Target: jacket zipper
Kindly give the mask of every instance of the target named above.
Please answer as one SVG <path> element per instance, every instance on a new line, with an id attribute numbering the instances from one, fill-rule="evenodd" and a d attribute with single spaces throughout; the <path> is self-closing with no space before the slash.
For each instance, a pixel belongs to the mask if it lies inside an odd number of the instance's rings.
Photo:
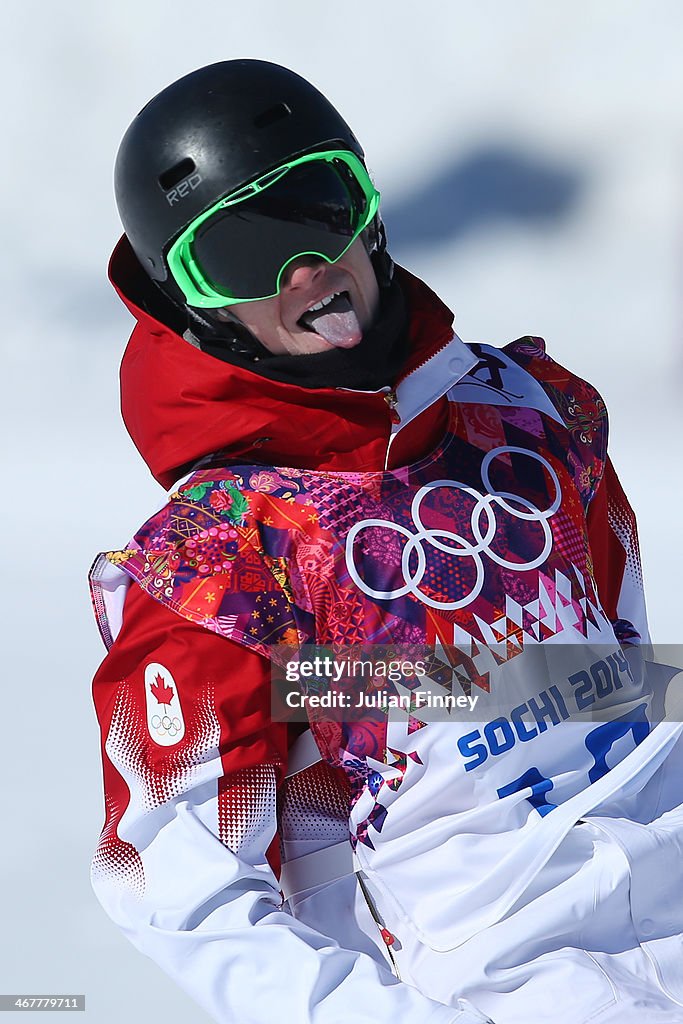
<path id="1" fill-rule="evenodd" d="M 412 367 L 408 373 L 403 373 L 397 381 L 393 388 L 387 388 L 383 397 L 389 409 L 391 422 L 395 424 L 401 423 L 401 418 L 398 412 L 396 389 L 400 383 L 417 371 L 445 348 L 453 341 L 455 335 L 452 330 L 450 336 L 434 351 L 420 360 L 416 366 Z"/>
<path id="2" fill-rule="evenodd" d="M 390 389 L 387 393 L 384 394 L 384 400 L 389 407 L 391 423 L 396 424 L 401 423 L 401 419 L 397 409 L 397 397 L 394 389 Z"/>
<path id="3" fill-rule="evenodd" d="M 387 951 L 387 954 L 392 964 L 393 972 L 399 981 L 401 978 L 391 946 L 396 941 L 394 936 L 385 928 L 373 901 L 364 882 L 360 871 L 356 871 L 356 876 L 359 885 L 371 915 L 377 926 L 380 933 L 382 942 Z"/>

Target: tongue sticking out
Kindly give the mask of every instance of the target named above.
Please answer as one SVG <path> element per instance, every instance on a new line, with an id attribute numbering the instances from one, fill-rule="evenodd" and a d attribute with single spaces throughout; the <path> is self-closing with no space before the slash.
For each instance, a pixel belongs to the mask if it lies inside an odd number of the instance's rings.
<path id="1" fill-rule="evenodd" d="M 330 303 L 321 310 L 304 313 L 299 320 L 303 325 L 316 333 L 330 344 L 339 347 L 351 347 L 359 342 L 362 337 L 362 330 L 347 293 L 342 293 L 334 298 Z"/>

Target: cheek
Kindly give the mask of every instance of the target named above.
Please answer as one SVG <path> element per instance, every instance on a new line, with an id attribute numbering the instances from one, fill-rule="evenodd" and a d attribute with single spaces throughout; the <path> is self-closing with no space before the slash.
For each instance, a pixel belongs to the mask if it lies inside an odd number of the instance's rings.
<path id="1" fill-rule="evenodd" d="M 252 331 L 267 329 L 280 322 L 280 312 L 278 296 L 267 299 L 257 300 L 253 302 L 239 303 L 230 307 L 230 311 Z"/>
<path id="2" fill-rule="evenodd" d="M 244 304 L 233 308 L 234 315 L 265 347 L 271 350 L 279 346 L 284 330 L 277 308 L 266 307 L 265 303 Z"/>
<path id="3" fill-rule="evenodd" d="M 281 322 L 264 321 L 259 318 L 244 324 L 264 347 L 274 354 L 283 354 L 295 352 L 306 346 L 307 332 L 301 330 L 289 331 Z"/>

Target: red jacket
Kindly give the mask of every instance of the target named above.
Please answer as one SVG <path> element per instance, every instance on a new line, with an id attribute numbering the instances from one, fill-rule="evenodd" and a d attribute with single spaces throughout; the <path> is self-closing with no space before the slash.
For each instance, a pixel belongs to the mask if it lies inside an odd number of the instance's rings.
<path id="1" fill-rule="evenodd" d="M 168 802 L 187 790 L 190 775 L 199 786 L 213 748 L 220 752 L 206 781 L 218 784 L 217 840 L 231 851 L 259 848 L 278 875 L 280 842 L 287 843 L 287 821 L 278 833 L 264 809 L 287 774 L 288 748 L 299 729 L 270 721 L 269 663 L 263 656 L 181 616 L 137 585 L 127 587 L 105 567 L 97 570 L 94 595 L 109 652 L 94 681 L 94 698 L 102 732 L 106 819 L 92 872 L 105 906 L 143 949 L 146 932 L 125 924 L 130 916 L 110 885 L 114 876 L 131 892 L 141 894 L 148 885 L 141 852 L 152 839 L 148 817 L 129 827 L 133 803 L 148 807 L 150 817 L 163 815 Z M 409 421 L 398 430 L 387 393 L 351 392 L 333 388 L 309 389 L 270 380 L 202 353 L 144 310 L 130 297 L 139 293 L 141 272 L 125 239 L 116 247 L 111 266 L 112 282 L 137 321 L 121 367 L 122 410 L 129 432 L 157 481 L 168 488 L 197 461 L 220 451 L 222 460 L 350 472 L 376 472 L 413 463 L 436 447 L 448 425 L 447 379 L 411 411 Z M 627 618 L 622 585 L 627 559 L 638 560 L 633 516 L 603 450 L 584 472 L 591 568 L 602 607 L 611 621 Z M 399 269 L 409 313 L 411 352 L 401 380 L 445 351 L 453 337 L 451 313 L 423 283 Z M 341 842 L 347 833 L 345 782 L 335 769 L 320 765 L 289 783 L 290 801 L 306 816 L 321 816 Z M 383 1018 L 401 1022 L 430 1014 L 446 1023 L 457 1018 L 414 990 L 398 992 L 382 974 L 387 953 L 378 934 L 375 948 L 365 949 L 381 979 L 373 989 Z M 206 991 L 174 952 L 150 953 L 221 1020 L 242 1013 L 227 988 Z M 590 431 L 604 428 L 604 406 L 588 386 L 547 359 L 543 368 L 545 383 L 571 392 L 569 382 L 592 400 L 592 420 L 575 428 Z M 477 365 L 476 352 L 460 369 L 463 374 Z M 193 763 L 187 762 L 187 743 L 193 747 Z M 111 568 L 126 552 L 108 558 Z M 171 935 L 184 925 L 167 924 Z M 330 1021 L 337 1011 L 330 997 Z"/>

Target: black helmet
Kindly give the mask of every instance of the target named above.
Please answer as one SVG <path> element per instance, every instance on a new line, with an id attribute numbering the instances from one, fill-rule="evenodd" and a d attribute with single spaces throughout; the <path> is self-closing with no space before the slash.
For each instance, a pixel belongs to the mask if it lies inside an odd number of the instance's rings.
<path id="1" fill-rule="evenodd" d="M 307 152 L 336 148 L 349 150 L 363 160 L 363 151 L 352 131 L 328 100 L 304 78 L 281 66 L 264 61 L 247 59 L 221 62 L 197 70 L 164 89 L 143 108 L 128 129 L 119 148 L 115 170 L 115 188 L 117 204 L 126 235 L 146 272 L 159 283 L 168 278 L 164 255 L 171 241 L 200 213 L 232 191 L 292 158 Z"/>

